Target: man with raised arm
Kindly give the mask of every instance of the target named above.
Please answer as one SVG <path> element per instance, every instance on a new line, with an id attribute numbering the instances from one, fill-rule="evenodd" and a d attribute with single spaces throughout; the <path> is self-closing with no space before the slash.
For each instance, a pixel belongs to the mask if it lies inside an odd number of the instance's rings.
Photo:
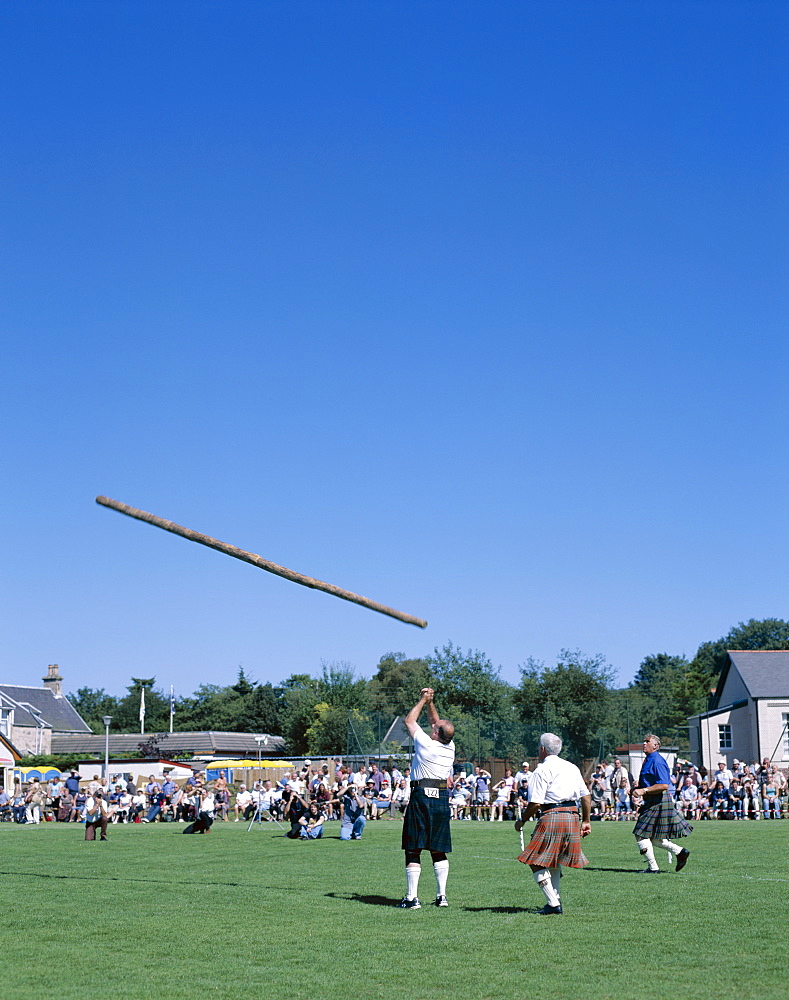
<path id="1" fill-rule="evenodd" d="M 451 785 L 455 753 L 453 724 L 440 718 L 433 702 L 433 688 L 424 688 L 418 702 L 407 714 L 404 723 L 414 742 L 414 752 L 410 774 L 410 799 L 405 813 L 401 847 L 405 852 L 407 891 L 399 907 L 406 909 L 419 909 L 421 905 L 417 894 L 421 868 L 421 850 L 430 850 L 437 885 L 435 906 L 447 907 L 446 888 L 449 865 L 447 854 L 451 852 L 449 789 Z M 418 723 L 419 715 L 426 706 L 431 731 L 427 734 Z"/>

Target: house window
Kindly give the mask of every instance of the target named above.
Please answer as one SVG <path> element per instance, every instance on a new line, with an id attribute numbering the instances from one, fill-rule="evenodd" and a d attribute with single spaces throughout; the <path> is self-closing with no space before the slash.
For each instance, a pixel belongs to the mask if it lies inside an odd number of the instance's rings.
<path id="1" fill-rule="evenodd" d="M 719 750 L 732 749 L 732 741 L 731 724 L 721 724 L 718 726 L 719 734 Z"/>
<path id="2" fill-rule="evenodd" d="M 11 735 L 10 728 L 11 709 L 0 709 L 0 734 L 8 738 Z"/>
<path id="3" fill-rule="evenodd" d="M 782 734 L 783 752 L 783 759 L 789 758 L 789 713 L 782 713 L 783 730 Z"/>

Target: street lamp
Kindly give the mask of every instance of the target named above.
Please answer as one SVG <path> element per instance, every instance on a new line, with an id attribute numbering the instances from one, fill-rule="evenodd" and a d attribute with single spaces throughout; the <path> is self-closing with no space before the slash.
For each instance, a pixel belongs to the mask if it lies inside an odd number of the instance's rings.
<path id="1" fill-rule="evenodd" d="M 105 726 L 105 753 L 104 772 L 103 776 L 105 789 L 107 787 L 108 775 L 109 749 L 109 728 L 112 720 L 111 716 L 107 715 L 103 717 L 103 722 Z"/>

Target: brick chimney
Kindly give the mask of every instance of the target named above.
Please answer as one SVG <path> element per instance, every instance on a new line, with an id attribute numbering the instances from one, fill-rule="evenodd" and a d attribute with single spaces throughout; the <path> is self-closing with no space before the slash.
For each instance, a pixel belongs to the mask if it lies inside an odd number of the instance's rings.
<path id="1" fill-rule="evenodd" d="M 42 679 L 45 686 L 52 692 L 55 697 L 62 697 L 62 678 L 58 670 L 58 664 L 50 664 L 48 667 L 48 674 Z"/>

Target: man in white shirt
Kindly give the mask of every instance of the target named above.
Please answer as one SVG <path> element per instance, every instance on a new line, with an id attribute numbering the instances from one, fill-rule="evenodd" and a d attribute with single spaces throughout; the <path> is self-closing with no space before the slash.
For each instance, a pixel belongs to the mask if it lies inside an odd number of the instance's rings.
<path id="1" fill-rule="evenodd" d="M 246 785 L 242 783 L 236 796 L 235 807 L 235 822 L 239 822 L 240 818 L 239 813 L 246 818 L 246 811 L 253 799 L 251 793 L 247 790 Z"/>
<path id="2" fill-rule="evenodd" d="M 447 907 L 446 888 L 449 865 L 447 854 L 451 852 L 449 790 L 455 757 L 454 724 L 440 718 L 433 702 L 433 688 L 424 688 L 420 699 L 405 717 L 404 723 L 414 742 L 414 752 L 410 773 L 410 798 L 404 817 L 402 847 L 405 852 L 407 891 L 399 907 L 406 909 L 417 909 L 421 907 L 417 892 L 421 869 L 420 855 L 423 849 L 429 850 L 432 858 L 437 887 L 435 906 Z M 418 723 L 421 710 L 426 707 L 431 727 L 430 734 L 426 733 Z"/>
<path id="3" fill-rule="evenodd" d="M 732 771 L 727 768 L 725 762 L 721 761 L 718 765 L 718 770 L 714 773 L 710 787 L 714 787 L 715 782 L 720 780 L 722 783 L 724 788 L 728 789 L 733 779 Z"/>
<path id="4" fill-rule="evenodd" d="M 519 857 L 520 861 L 530 865 L 535 880 L 545 895 L 546 905 L 538 912 L 542 915 L 557 915 L 562 913 L 560 894 L 561 864 L 571 867 L 584 867 L 589 863 L 581 851 L 580 840 L 591 832 L 590 813 L 591 796 L 577 767 L 569 762 L 558 757 L 562 744 L 560 737 L 550 733 L 541 734 L 539 748 L 539 762 L 529 782 L 529 803 L 523 817 L 515 823 L 516 830 L 520 831 L 524 823 L 541 812 L 528 846 Z M 583 818 L 579 824 L 578 813 L 579 801 Z"/>

